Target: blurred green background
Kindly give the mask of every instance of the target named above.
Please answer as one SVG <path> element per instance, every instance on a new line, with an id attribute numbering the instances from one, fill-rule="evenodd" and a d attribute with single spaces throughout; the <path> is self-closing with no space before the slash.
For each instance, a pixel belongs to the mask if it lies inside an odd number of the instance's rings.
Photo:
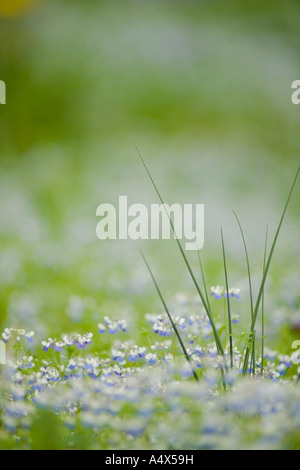
<path id="1" fill-rule="evenodd" d="M 157 199 L 144 171 L 133 143 L 134 138 L 167 202 L 196 202 L 205 204 L 205 246 L 202 252 L 209 284 L 223 283 L 219 227 L 223 226 L 228 253 L 231 285 L 238 285 L 246 298 L 245 265 L 239 231 L 231 211 L 237 211 L 245 228 L 255 277 L 261 273 L 265 229 L 268 224 L 272 234 L 279 218 L 292 180 L 300 160 L 300 108 L 291 104 L 291 82 L 299 78 L 299 31 L 300 5 L 298 1 L 148 1 L 53 0 L 39 2 L 26 9 L 26 2 L 2 2 L 0 9 L 0 77 L 7 85 L 7 104 L 0 109 L 0 327 L 15 326 L 33 328 L 40 338 L 74 330 L 84 331 L 95 326 L 103 314 L 127 318 L 133 328 L 140 324 L 143 313 L 161 308 L 139 253 L 140 248 L 146 253 L 167 298 L 171 300 L 177 291 L 194 291 L 174 242 L 99 241 L 96 237 L 96 207 L 103 202 L 117 203 L 119 195 L 128 195 L 129 202 L 156 203 Z M 273 303 L 268 304 L 272 322 L 275 307 L 285 301 L 294 313 L 299 307 L 299 202 L 300 188 L 298 184 L 283 230 L 272 271 Z M 196 267 L 196 253 L 189 256 Z"/>

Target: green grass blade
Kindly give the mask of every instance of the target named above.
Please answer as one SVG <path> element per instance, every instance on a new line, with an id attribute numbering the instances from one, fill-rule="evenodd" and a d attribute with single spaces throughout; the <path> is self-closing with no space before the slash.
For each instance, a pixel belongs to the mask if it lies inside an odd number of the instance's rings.
<path id="1" fill-rule="evenodd" d="M 254 312 L 253 292 L 250 265 L 248 251 L 243 229 L 239 219 L 235 211 L 233 211 L 233 213 L 237 221 L 240 231 L 241 234 L 244 247 L 245 254 L 247 267 L 248 281 L 249 288 L 250 304 L 251 321 L 253 320 Z M 252 354 L 251 361 L 250 361 L 253 365 L 253 359 L 255 356 L 255 340 L 253 337 L 252 350 Z M 250 372 L 251 374 L 251 370 L 250 368 Z"/>
<path id="2" fill-rule="evenodd" d="M 211 310 L 209 298 L 206 282 L 203 268 L 202 261 L 200 253 L 200 250 L 197 251 L 198 257 L 198 258 L 200 269 L 202 280 L 203 285 L 205 293 L 206 301 L 209 308 Z"/>
<path id="3" fill-rule="evenodd" d="M 243 230 L 239 219 L 234 210 L 233 213 L 237 221 L 241 234 L 243 242 L 246 259 L 248 276 L 249 290 L 250 299 L 251 315 L 251 320 L 253 319 L 254 311 L 253 297 L 253 293 L 251 275 L 250 264 L 249 259 L 247 246 Z"/>
<path id="4" fill-rule="evenodd" d="M 193 366 L 190 358 L 184 344 L 179 332 L 173 320 L 165 301 L 160 290 L 155 278 L 149 265 L 143 253 L 141 253 L 142 256 L 148 270 L 155 286 L 162 303 L 165 310 L 171 323 L 173 329 L 179 342 L 184 354 L 186 359 L 190 366 L 194 377 L 197 382 L 199 382 L 199 378 Z"/>
<path id="5" fill-rule="evenodd" d="M 266 265 L 261 282 L 257 299 L 254 310 L 253 317 L 250 330 L 249 339 L 252 343 L 255 332 L 255 327 L 258 313 L 263 293 L 266 280 L 272 259 L 277 242 L 278 238 L 281 228 L 291 197 L 293 193 L 296 182 L 299 175 L 300 170 L 300 166 L 299 166 L 288 196 L 283 212 L 276 231 L 269 255 L 267 259 Z M 250 353 L 250 345 L 248 345 L 246 350 L 243 371 L 244 375 L 247 369 Z"/>
<path id="6" fill-rule="evenodd" d="M 252 371 L 252 376 L 255 377 L 255 374 L 256 358 L 255 344 L 256 338 L 254 334 L 252 344 L 252 354 L 250 364 L 252 364 L 252 370 L 250 366 L 249 376 L 250 375 L 251 377 L 251 369 Z"/>
<path id="7" fill-rule="evenodd" d="M 204 296 L 200 288 L 193 271 L 188 260 L 180 242 L 178 238 L 175 237 L 178 246 L 184 261 L 186 265 L 194 284 L 199 295 L 208 317 L 211 324 L 218 353 L 225 358 L 224 350 L 220 339 L 218 333 L 209 305 L 208 305 Z M 161 203 L 164 205 L 164 202 L 160 193 L 149 171 L 138 147 L 134 141 L 134 143 L 142 163 L 156 192 Z M 173 232 L 175 234 L 174 224 L 167 213 L 170 225 Z"/>
<path id="8" fill-rule="evenodd" d="M 265 329 L 265 320 L 264 316 L 265 298 L 265 292 L 263 289 L 262 300 L 262 334 L 261 353 L 261 374 L 263 377 L 264 367 L 264 349 Z M 268 228 L 267 226 L 266 232 L 265 243 L 264 252 L 263 271 L 264 272 L 265 271 L 266 263 L 267 250 L 268 234 Z"/>
<path id="9" fill-rule="evenodd" d="M 229 292 L 228 275 L 227 270 L 226 257 L 224 240 L 223 231 L 221 227 L 222 252 L 223 252 L 224 271 L 225 277 L 225 283 L 227 295 L 226 297 L 227 303 L 228 324 L 229 332 L 230 354 L 230 362 L 231 370 L 233 367 L 233 346 L 232 327 L 231 312 L 230 301 Z"/>

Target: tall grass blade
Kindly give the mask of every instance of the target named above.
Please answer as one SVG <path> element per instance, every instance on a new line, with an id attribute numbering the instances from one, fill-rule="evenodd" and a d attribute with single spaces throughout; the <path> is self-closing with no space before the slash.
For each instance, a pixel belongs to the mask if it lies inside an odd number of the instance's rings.
<path id="1" fill-rule="evenodd" d="M 251 373 L 253 377 L 255 377 L 256 361 L 256 357 L 255 344 L 256 338 L 254 334 L 252 344 L 252 352 L 250 364 L 252 364 L 252 365 L 250 368 L 249 375 L 251 375 Z M 251 368 L 252 367 L 252 370 Z"/>
<path id="2" fill-rule="evenodd" d="M 142 256 L 148 270 L 155 286 L 162 303 L 165 310 L 171 323 L 173 329 L 176 335 L 184 354 L 187 361 L 190 365 L 193 375 L 196 381 L 199 382 L 199 378 L 191 362 L 191 360 L 186 349 L 182 339 L 178 330 L 173 320 L 165 301 L 160 290 L 155 278 L 149 265 L 143 253 L 141 253 Z"/>
<path id="3" fill-rule="evenodd" d="M 227 270 L 226 257 L 224 240 L 223 231 L 221 227 L 222 253 L 223 251 L 224 272 L 225 276 L 226 296 L 227 303 L 228 325 L 229 333 L 230 355 L 230 362 L 231 370 L 233 367 L 233 346 L 232 327 L 231 312 L 230 299 L 229 292 L 228 275 Z"/>
<path id="4" fill-rule="evenodd" d="M 251 321 L 253 318 L 254 310 L 253 299 L 253 295 L 252 284 L 251 275 L 250 264 L 249 259 L 247 246 L 243 230 L 239 219 L 234 210 L 233 213 L 237 221 L 241 234 L 243 242 L 246 259 L 248 276 L 249 292 L 250 297 L 251 317 Z"/>
<path id="5" fill-rule="evenodd" d="M 182 256 L 192 279 L 197 291 L 199 295 L 212 327 L 214 337 L 217 349 L 219 354 L 225 359 L 225 355 L 223 347 L 220 339 L 218 333 L 212 314 L 211 310 L 200 288 L 193 271 L 188 260 L 180 242 L 178 238 L 175 236 L 176 241 Z M 156 192 L 161 203 L 164 205 L 164 202 L 160 193 L 148 169 L 139 149 L 137 145 L 134 140 L 134 143 L 142 163 Z M 169 222 L 172 230 L 175 235 L 174 225 L 171 219 L 167 213 L 169 218 Z"/>
<path id="6" fill-rule="evenodd" d="M 253 294 L 252 283 L 251 273 L 250 266 L 248 251 L 243 229 L 239 219 L 235 211 L 233 211 L 233 213 L 237 221 L 240 231 L 241 234 L 244 247 L 245 254 L 247 267 L 248 281 L 249 288 L 250 304 L 251 321 L 253 320 L 254 310 Z M 255 339 L 253 339 L 252 348 L 252 356 L 251 361 L 253 365 L 254 350 L 255 348 Z M 251 370 L 250 368 L 250 372 L 251 374 Z"/>
<path id="7" fill-rule="evenodd" d="M 197 251 L 201 275 L 205 293 L 207 304 L 211 311 L 210 304 L 207 287 L 204 273 L 201 256 L 200 254 L 200 250 Z"/>
<path id="8" fill-rule="evenodd" d="M 251 324 L 250 332 L 249 337 L 250 344 L 247 345 L 244 362 L 243 373 L 246 374 L 250 354 L 250 350 L 255 332 L 255 327 L 259 309 L 263 293 L 266 280 L 272 259 L 273 255 L 281 228 L 290 200 L 294 190 L 295 185 L 299 175 L 300 170 L 300 166 L 299 166 L 288 196 L 283 212 L 276 231 L 269 255 L 267 259 L 266 265 L 260 286 L 258 295 L 253 314 L 253 318 Z"/>
<path id="9" fill-rule="evenodd" d="M 261 374 L 263 377 L 264 369 L 264 350 L 265 330 L 265 320 L 264 316 L 265 298 L 265 290 L 263 290 L 262 299 L 262 330 L 261 357 Z M 267 250 L 268 234 L 268 226 L 266 230 L 265 244 L 264 251 L 263 272 L 265 271 L 266 263 Z"/>

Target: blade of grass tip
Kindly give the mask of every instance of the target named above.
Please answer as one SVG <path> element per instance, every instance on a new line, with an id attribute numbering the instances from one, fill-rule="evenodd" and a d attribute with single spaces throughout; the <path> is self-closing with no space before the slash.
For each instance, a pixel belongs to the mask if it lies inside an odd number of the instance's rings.
<path id="1" fill-rule="evenodd" d="M 194 377 L 197 382 L 199 382 L 199 378 L 193 366 L 190 358 L 183 342 L 179 332 L 173 320 L 165 301 L 160 290 L 152 271 L 143 253 L 141 253 L 141 255 L 144 261 L 149 272 L 161 301 L 171 323 L 173 329 L 176 335 L 184 354 L 186 359 L 190 366 Z"/>
<path id="2" fill-rule="evenodd" d="M 225 276 L 226 294 L 227 305 L 228 323 L 229 331 L 230 353 L 230 361 L 231 369 L 233 369 L 233 344 L 232 329 L 231 310 L 230 301 L 229 290 L 228 277 L 227 268 L 226 257 L 224 240 L 223 231 L 221 227 L 222 253 L 223 251 L 224 272 Z"/>
<path id="3" fill-rule="evenodd" d="M 243 230 L 239 219 L 234 210 L 233 213 L 237 221 L 241 234 L 243 242 L 246 259 L 248 276 L 249 292 L 250 297 L 251 315 L 251 321 L 253 318 L 254 310 L 253 299 L 253 295 L 252 284 L 251 275 L 250 264 L 249 259 L 247 246 Z"/>
<path id="4" fill-rule="evenodd" d="M 176 241 L 182 256 L 192 279 L 198 293 L 201 299 L 203 305 L 208 317 L 211 324 L 217 349 L 219 354 L 225 359 L 225 355 L 221 341 L 219 337 L 217 329 L 213 319 L 212 313 L 209 306 L 206 302 L 205 298 L 200 288 L 192 269 L 179 240 L 176 236 L 175 232 L 174 225 L 169 215 L 166 211 L 173 234 L 174 233 Z M 160 193 L 150 173 L 138 147 L 135 141 L 133 140 L 135 146 L 142 163 L 145 169 L 162 205 L 164 205 L 164 202 Z"/>
<path id="5" fill-rule="evenodd" d="M 264 316 L 265 300 L 265 289 L 263 289 L 262 300 L 262 333 L 261 354 L 261 374 L 263 377 L 264 369 L 264 349 L 265 329 L 265 320 Z M 266 263 L 267 248 L 268 236 L 268 227 L 267 225 L 265 241 L 264 254 L 263 268 L 263 272 L 265 271 Z"/>
<path id="6" fill-rule="evenodd" d="M 294 190 L 294 188 L 300 172 L 300 165 L 292 184 L 285 206 L 278 225 L 267 261 L 265 269 L 260 286 L 258 295 L 254 310 L 253 318 L 251 324 L 249 339 L 252 343 L 255 326 L 260 305 L 265 284 L 268 273 L 272 259 L 273 255 L 281 228 L 290 200 Z M 246 373 L 250 352 L 250 345 L 248 345 L 246 349 L 243 371 L 244 375 Z"/>

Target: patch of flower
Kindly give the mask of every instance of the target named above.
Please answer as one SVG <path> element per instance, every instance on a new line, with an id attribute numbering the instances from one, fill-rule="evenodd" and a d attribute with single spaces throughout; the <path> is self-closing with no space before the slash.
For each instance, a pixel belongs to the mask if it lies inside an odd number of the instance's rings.
<path id="1" fill-rule="evenodd" d="M 123 332 L 127 330 L 127 322 L 106 317 L 94 332 L 66 334 L 59 339 L 48 338 L 35 348 L 35 354 L 26 353 L 20 345 L 21 338 L 27 338 L 25 331 L 6 329 L 4 333 L 19 346 L 15 351 L 12 344 L 7 364 L 3 368 L 3 379 L 0 383 L 1 432 L 26 446 L 30 446 L 31 434 L 40 413 L 51 413 L 68 431 L 65 446 L 74 449 L 78 444 L 74 437 L 89 432 L 89 444 L 84 445 L 91 448 L 99 447 L 99 439 L 105 439 L 102 445 L 109 448 L 149 448 L 222 449 L 239 448 L 243 449 L 293 447 L 291 436 L 299 434 L 299 379 L 300 369 L 291 362 L 293 357 L 265 347 L 263 360 L 259 354 L 250 362 L 245 376 L 242 366 L 244 353 L 236 337 L 231 352 L 227 336 L 223 358 L 214 343 L 211 325 L 198 303 L 181 296 L 178 300 L 173 319 L 184 341 L 189 363 L 183 355 L 167 315 L 163 314 L 146 314 L 146 320 L 152 327 L 142 343 L 122 339 Z M 102 337 L 94 333 L 99 332 L 112 334 L 110 347 L 97 353 L 97 346 Z M 218 328 L 222 328 L 221 317 L 215 320 Z M 199 382 L 194 381 L 193 370 L 198 374 Z M 220 295 L 219 287 L 213 294 Z M 236 290 L 231 296 L 238 295 Z"/>
<path id="2" fill-rule="evenodd" d="M 29 343 L 31 343 L 35 334 L 33 331 L 26 332 L 24 329 L 6 328 L 2 334 L 3 342 L 6 343 L 12 339 L 13 338 L 17 344 L 18 343 L 20 342 L 22 338 L 26 338 Z"/>
<path id="3" fill-rule="evenodd" d="M 113 334 L 117 334 L 118 331 L 126 332 L 127 328 L 127 323 L 124 319 L 116 320 L 118 321 L 112 320 L 107 316 L 105 316 L 103 322 L 98 324 L 98 332 L 101 334 L 106 333 Z"/>

